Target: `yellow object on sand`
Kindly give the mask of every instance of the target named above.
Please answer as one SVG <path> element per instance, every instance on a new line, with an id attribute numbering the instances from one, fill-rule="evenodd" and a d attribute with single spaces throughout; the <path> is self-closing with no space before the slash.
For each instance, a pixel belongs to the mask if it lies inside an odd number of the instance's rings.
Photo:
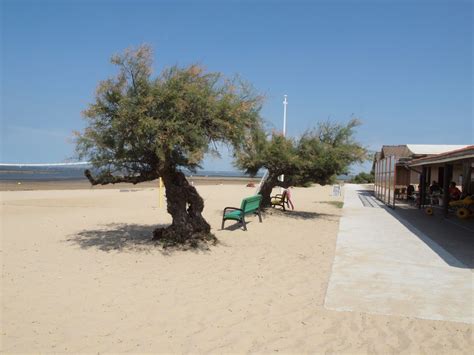
<path id="1" fill-rule="evenodd" d="M 162 208 L 163 202 L 163 184 L 161 176 L 159 179 L 159 208 Z"/>

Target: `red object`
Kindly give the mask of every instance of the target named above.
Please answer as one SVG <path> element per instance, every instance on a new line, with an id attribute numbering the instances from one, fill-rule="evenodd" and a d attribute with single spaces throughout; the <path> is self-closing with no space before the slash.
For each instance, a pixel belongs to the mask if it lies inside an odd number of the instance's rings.
<path id="1" fill-rule="evenodd" d="M 451 199 L 455 200 L 459 200 L 461 196 L 461 191 L 456 187 L 450 187 L 449 190 L 449 194 Z"/>
<path id="2" fill-rule="evenodd" d="M 289 187 L 288 189 L 284 190 L 286 191 L 286 195 L 287 201 L 291 207 L 292 209 L 293 210 L 294 210 L 294 206 L 291 199 L 291 192 Z"/>

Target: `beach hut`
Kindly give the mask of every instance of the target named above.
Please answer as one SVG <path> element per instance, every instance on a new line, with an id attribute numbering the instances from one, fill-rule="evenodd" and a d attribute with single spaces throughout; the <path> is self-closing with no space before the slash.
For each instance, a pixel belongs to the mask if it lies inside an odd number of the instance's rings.
<path id="1" fill-rule="evenodd" d="M 442 205 L 445 216 L 448 214 L 448 208 L 449 196 L 448 191 L 450 182 L 453 181 L 461 188 L 463 195 L 474 195 L 474 145 L 470 145 L 462 148 L 431 156 L 412 160 L 408 165 L 412 168 L 421 169 L 420 178 L 420 183 L 422 187 L 420 190 L 420 208 L 425 200 L 426 188 L 434 176 L 438 178 L 438 181 L 444 192 L 442 196 Z"/>
<path id="2" fill-rule="evenodd" d="M 411 162 L 418 159 L 426 158 L 469 147 L 466 145 L 435 145 L 413 144 L 405 144 L 403 145 L 386 145 L 382 146 L 381 150 L 375 154 L 372 168 L 375 174 L 375 194 L 377 198 L 392 207 L 395 207 L 395 203 L 397 199 L 407 198 L 407 189 L 409 185 L 419 185 L 422 172 L 418 166 L 411 165 Z M 430 171 L 429 178 L 441 183 L 444 179 L 444 169 L 433 169 Z M 454 172 L 459 175 L 461 173 L 457 165 Z M 422 186 L 423 190 L 426 187 Z"/>

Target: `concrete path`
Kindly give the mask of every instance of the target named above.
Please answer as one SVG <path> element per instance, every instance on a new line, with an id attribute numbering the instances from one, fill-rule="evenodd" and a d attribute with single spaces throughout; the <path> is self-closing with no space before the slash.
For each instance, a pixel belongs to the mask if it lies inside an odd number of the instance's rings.
<path id="1" fill-rule="evenodd" d="M 347 184 L 345 190 L 343 216 L 340 221 L 335 258 L 326 296 L 325 307 L 334 310 L 363 312 L 405 316 L 428 319 L 473 323 L 473 272 L 421 232 L 398 217 L 379 203 L 361 186 Z"/>

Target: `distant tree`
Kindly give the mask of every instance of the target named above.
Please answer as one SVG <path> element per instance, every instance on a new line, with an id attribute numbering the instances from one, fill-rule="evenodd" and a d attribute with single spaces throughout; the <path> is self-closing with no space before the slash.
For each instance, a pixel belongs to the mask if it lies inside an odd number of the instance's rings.
<path id="1" fill-rule="evenodd" d="M 374 183 L 375 179 L 375 177 L 373 171 L 369 172 L 371 173 L 361 172 L 352 178 L 350 182 L 359 184 Z"/>
<path id="2" fill-rule="evenodd" d="M 261 168 L 268 170 L 268 177 L 264 182 L 261 188 L 262 202 L 263 206 L 270 206 L 272 189 L 277 186 L 286 188 L 290 186 L 306 186 L 311 183 L 318 183 L 322 185 L 330 183 L 336 175 L 347 173 L 349 167 L 352 163 L 365 161 L 367 152 L 365 148 L 355 141 L 353 137 L 355 127 L 359 126 L 359 121 L 355 119 L 344 125 L 327 122 L 319 124 L 317 128 L 304 134 L 300 139 L 285 138 L 283 135 L 274 133 L 268 138 L 265 132 L 261 129 L 253 131 L 251 136 L 247 140 L 240 150 L 236 152 L 235 166 L 254 176 Z M 279 180 L 280 175 L 284 175 L 284 181 Z"/>
<path id="3" fill-rule="evenodd" d="M 175 66 L 165 69 L 154 79 L 151 75 L 152 55 L 149 46 L 142 46 L 135 50 L 127 50 L 123 54 L 112 57 L 112 63 L 119 67 L 118 76 L 101 82 L 98 87 L 95 100 L 83 113 L 88 125 L 82 133 L 77 133 L 77 150 L 80 157 L 88 157 L 96 171 L 94 175 L 88 169 L 85 173 L 91 184 L 139 183 L 162 177 L 166 191 L 167 211 L 172 215 L 172 224 L 166 228 L 154 230 L 154 238 L 179 243 L 209 238 L 210 226 L 202 215 L 204 203 L 197 191 L 187 180 L 182 171 L 183 167 L 194 172 L 207 152 L 217 153 L 216 146 L 221 142 L 240 149 L 243 139 L 256 126 L 260 124 L 261 97 L 255 95 L 248 85 L 237 79 L 226 79 L 221 74 L 207 72 L 197 64 L 182 68 Z"/>

